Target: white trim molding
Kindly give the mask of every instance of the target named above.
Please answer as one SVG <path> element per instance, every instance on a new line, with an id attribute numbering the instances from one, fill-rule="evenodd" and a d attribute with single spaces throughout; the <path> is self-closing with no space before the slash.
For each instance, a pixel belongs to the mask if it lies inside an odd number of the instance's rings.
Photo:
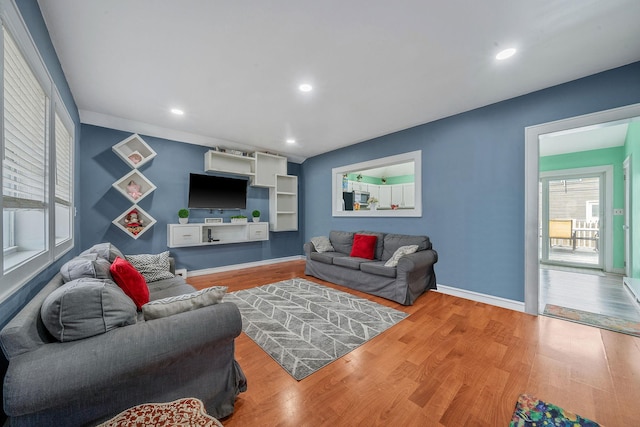
<path id="1" fill-rule="evenodd" d="M 495 296 L 489 295 L 467 290 L 444 285 L 437 284 L 437 288 L 435 291 L 445 294 L 495 306 L 520 312 L 525 312 L 525 306 L 524 302 L 517 301 Z"/>

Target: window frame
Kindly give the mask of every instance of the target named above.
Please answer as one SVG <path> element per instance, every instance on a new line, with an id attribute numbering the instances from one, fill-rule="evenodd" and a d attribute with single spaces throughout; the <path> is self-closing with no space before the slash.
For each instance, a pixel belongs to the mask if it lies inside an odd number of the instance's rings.
<path id="1" fill-rule="evenodd" d="M 45 156 L 45 176 L 44 189 L 46 194 L 45 203 L 45 230 L 43 235 L 45 246 L 42 252 L 21 263 L 16 267 L 6 272 L 4 270 L 5 251 L 0 252 L 0 303 L 4 301 L 73 248 L 75 244 L 75 166 L 76 127 L 64 103 L 28 29 L 14 1 L 10 0 L 0 0 L 0 26 L 10 33 L 20 53 L 31 69 L 48 99 L 48 108 Z M 70 176 L 70 216 L 64 220 L 69 220 L 69 237 L 56 245 L 55 236 L 56 223 L 55 208 L 56 150 L 55 127 L 56 114 L 65 127 L 70 136 L 69 158 Z M 4 87 L 0 86 L 0 130 L 2 137 L 0 141 L 0 154 L 4 155 L 5 146 L 4 133 Z M 0 31 L 0 77 L 0 85 L 4 84 L 4 31 Z M 0 237 L 4 238 L 4 227 L 0 227 Z M 2 183 L 2 174 L 0 174 L 0 188 Z M 0 202 L 4 211 L 4 205 L 1 198 Z M 4 167 L 0 162 L 0 168 Z"/>

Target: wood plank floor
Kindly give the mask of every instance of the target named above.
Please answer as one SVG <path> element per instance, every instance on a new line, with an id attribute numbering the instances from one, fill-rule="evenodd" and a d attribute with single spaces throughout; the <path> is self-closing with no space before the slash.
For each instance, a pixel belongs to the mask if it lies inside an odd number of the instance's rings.
<path id="1" fill-rule="evenodd" d="M 552 304 L 634 321 L 640 322 L 640 305 L 635 300 L 630 291 L 624 286 L 622 275 L 604 273 L 600 271 L 546 266 L 540 269 L 540 314 L 544 311 L 545 304 Z"/>
<path id="2" fill-rule="evenodd" d="M 215 285 L 227 285 L 230 292 L 299 276 L 410 313 L 409 317 L 357 349 L 299 382 L 295 380 L 243 333 L 236 341 L 236 357 L 248 378 L 248 390 L 237 398 L 234 414 L 222 420 L 225 427 L 267 426 L 507 426 L 518 394 L 527 392 L 610 427 L 638 425 L 640 394 L 640 339 L 608 331 L 542 316 L 534 316 L 433 292 L 422 295 L 413 306 L 408 307 L 309 277 L 304 276 L 304 260 L 188 278 L 188 282 L 199 289 Z"/>

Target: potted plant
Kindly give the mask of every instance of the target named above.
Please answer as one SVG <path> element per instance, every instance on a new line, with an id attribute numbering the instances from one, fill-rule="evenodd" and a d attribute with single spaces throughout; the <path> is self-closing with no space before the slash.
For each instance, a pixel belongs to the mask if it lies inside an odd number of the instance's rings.
<path id="1" fill-rule="evenodd" d="M 178 211 L 179 222 L 180 224 L 184 224 L 188 223 L 189 211 L 188 209 L 183 208 Z"/>
<path id="2" fill-rule="evenodd" d="M 247 217 L 243 215 L 238 215 L 230 217 L 231 223 L 246 223 L 247 221 Z"/>
<path id="3" fill-rule="evenodd" d="M 253 222 L 259 222 L 260 220 L 260 216 L 261 214 L 259 210 L 253 210 L 252 215 Z"/>

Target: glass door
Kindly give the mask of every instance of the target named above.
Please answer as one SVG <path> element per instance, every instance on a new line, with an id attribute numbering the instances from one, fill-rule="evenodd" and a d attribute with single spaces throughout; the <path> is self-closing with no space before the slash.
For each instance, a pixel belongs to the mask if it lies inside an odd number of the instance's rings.
<path id="1" fill-rule="evenodd" d="M 604 173 L 587 175 L 551 176 L 542 178 L 540 182 L 540 192 L 541 208 L 539 213 L 541 228 L 540 263 L 603 269 L 603 258 L 602 243 L 604 239 L 602 226 L 604 207 L 603 191 Z"/>

